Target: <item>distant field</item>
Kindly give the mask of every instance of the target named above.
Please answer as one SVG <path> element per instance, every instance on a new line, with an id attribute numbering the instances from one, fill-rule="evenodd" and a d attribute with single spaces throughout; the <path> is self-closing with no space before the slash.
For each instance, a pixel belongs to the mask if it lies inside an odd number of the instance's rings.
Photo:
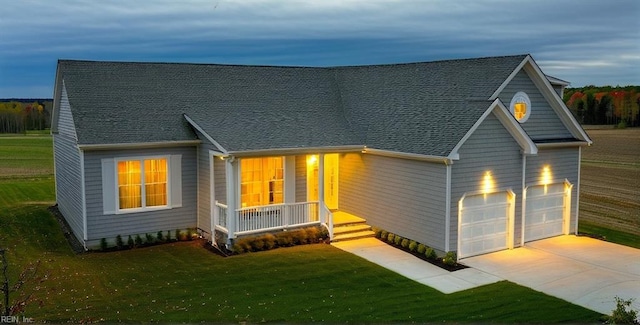
<path id="1" fill-rule="evenodd" d="M 0 179 L 20 177 L 30 177 L 53 176 L 53 170 L 52 136 L 43 135 L 38 136 L 34 135 L 6 136 L 0 137 Z"/>
<path id="2" fill-rule="evenodd" d="M 45 135 L 7 135 L 0 137 L 0 208 L 12 206 L 16 204 L 33 203 L 42 203 L 53 204 L 55 199 L 53 168 L 52 137 Z"/>
<path id="3" fill-rule="evenodd" d="M 590 129 L 586 131 L 595 143 L 591 146 L 583 148 L 582 155 L 581 186 L 580 199 L 580 223 L 592 224 L 640 235 L 640 128 L 629 128 L 627 129 Z"/>

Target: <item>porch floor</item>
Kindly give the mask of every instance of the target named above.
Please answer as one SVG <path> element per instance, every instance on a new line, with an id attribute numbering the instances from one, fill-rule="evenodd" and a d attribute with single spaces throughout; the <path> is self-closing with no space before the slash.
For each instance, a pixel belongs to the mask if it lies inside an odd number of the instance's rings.
<path id="1" fill-rule="evenodd" d="M 333 218 L 333 222 L 334 226 L 338 226 L 347 224 L 351 224 L 366 223 L 366 220 L 357 216 L 341 211 L 334 211 L 333 213 L 332 211 Z"/>

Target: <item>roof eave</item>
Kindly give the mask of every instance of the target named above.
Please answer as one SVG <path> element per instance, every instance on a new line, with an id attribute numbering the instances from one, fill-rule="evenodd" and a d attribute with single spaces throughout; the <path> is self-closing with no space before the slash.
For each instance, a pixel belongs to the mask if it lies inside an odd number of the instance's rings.
<path id="1" fill-rule="evenodd" d="M 341 146 L 324 146 L 310 147 L 288 148 L 279 148 L 259 149 L 247 150 L 229 151 L 226 153 L 230 156 L 241 157 L 276 156 L 298 155 L 305 154 L 333 153 L 361 152 L 367 147 L 363 145 L 345 145 Z"/>
<path id="2" fill-rule="evenodd" d="M 199 140 L 178 140 L 176 141 L 166 141 L 152 142 L 130 143 L 123 143 L 101 144 L 78 144 L 78 149 L 85 151 L 112 150 L 135 149 L 163 148 L 174 147 L 195 146 L 199 145 L 203 141 Z"/>

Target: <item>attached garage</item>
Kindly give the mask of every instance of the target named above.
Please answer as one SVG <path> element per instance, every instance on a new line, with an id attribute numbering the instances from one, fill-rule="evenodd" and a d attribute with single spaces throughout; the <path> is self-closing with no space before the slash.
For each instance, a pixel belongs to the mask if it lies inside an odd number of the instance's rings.
<path id="1" fill-rule="evenodd" d="M 510 191 L 502 191 L 493 193 L 470 195 L 465 195 L 459 202 L 459 206 L 458 257 L 461 258 L 512 248 L 513 238 L 513 221 L 515 208 L 514 203 L 515 194 Z"/>
<path id="2" fill-rule="evenodd" d="M 571 186 L 568 182 L 545 185 L 540 185 L 528 187 L 525 194 L 525 205 L 524 228 L 523 233 L 525 242 L 551 237 L 564 234 L 568 234 L 571 202 Z"/>

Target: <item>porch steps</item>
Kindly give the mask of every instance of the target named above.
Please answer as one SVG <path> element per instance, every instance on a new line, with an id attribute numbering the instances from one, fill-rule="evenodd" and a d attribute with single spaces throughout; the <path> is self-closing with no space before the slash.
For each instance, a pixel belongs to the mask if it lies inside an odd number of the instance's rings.
<path id="1" fill-rule="evenodd" d="M 334 213 L 334 226 L 333 230 L 334 234 L 333 242 L 343 241 L 356 239 L 370 237 L 374 237 L 375 233 L 371 229 L 370 225 L 366 224 L 366 220 L 344 212 L 339 211 Z"/>

